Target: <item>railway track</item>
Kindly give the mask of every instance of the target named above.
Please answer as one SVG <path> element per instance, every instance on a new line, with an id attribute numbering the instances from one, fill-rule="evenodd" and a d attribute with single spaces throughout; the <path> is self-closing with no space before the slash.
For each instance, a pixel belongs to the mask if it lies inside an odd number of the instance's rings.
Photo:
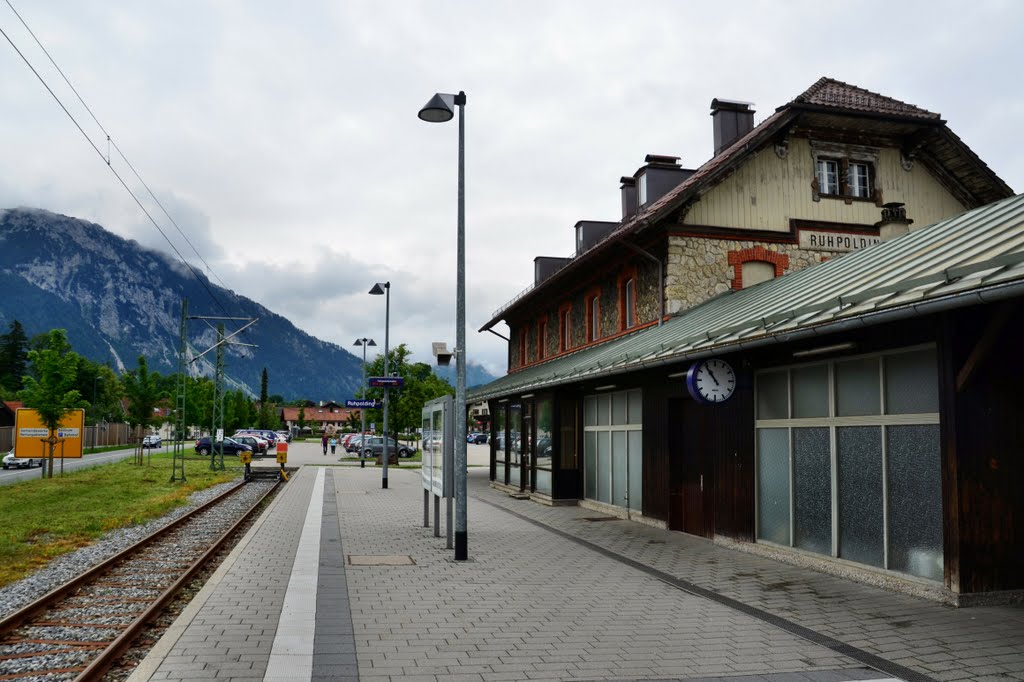
<path id="1" fill-rule="evenodd" d="M 132 642 L 225 543 L 278 485 L 271 481 L 256 481 L 236 486 L 22 608 L 0 620 L 0 682 L 96 680 L 128 649 Z"/>

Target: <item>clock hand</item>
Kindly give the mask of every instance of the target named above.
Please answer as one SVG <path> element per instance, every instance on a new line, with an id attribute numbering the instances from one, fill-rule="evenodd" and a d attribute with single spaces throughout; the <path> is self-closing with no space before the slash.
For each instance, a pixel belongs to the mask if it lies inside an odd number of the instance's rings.
<path id="1" fill-rule="evenodd" d="M 708 367 L 707 369 L 707 373 L 717 386 L 721 384 L 720 383 L 714 375 L 710 368 Z"/>

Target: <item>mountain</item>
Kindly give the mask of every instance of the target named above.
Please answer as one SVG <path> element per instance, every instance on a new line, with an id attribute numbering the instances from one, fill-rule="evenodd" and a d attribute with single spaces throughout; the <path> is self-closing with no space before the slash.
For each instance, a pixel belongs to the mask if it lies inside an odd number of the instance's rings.
<path id="1" fill-rule="evenodd" d="M 471 388 L 489 383 L 497 378 L 482 366 L 473 362 L 468 362 L 466 369 L 466 384 L 467 388 Z M 444 367 L 434 367 L 434 373 L 441 378 L 446 380 L 454 387 L 456 383 L 456 364 L 451 364 Z"/>
<path id="2" fill-rule="evenodd" d="M 18 318 L 30 336 L 56 328 L 64 328 L 75 351 L 93 361 L 110 364 L 119 370 L 135 368 L 139 355 L 146 356 L 150 369 L 166 374 L 176 372 L 182 299 L 189 299 L 189 314 L 260 318 L 258 322 L 236 339 L 258 347 L 227 346 L 225 366 L 229 385 L 258 395 L 263 367 L 267 367 L 270 393 L 290 399 L 298 398 L 342 400 L 353 395 L 361 384 L 361 359 L 342 347 L 314 338 L 256 302 L 196 277 L 180 262 L 115 235 L 95 224 L 37 209 L 0 210 L 0 331 L 6 331 L 10 322 Z M 216 340 L 216 331 L 201 320 L 189 321 L 189 342 L 194 356 L 212 346 Z M 213 376 L 214 353 L 210 352 L 194 363 L 190 373 Z M 206 290 L 208 286 L 227 311 L 219 309 Z M 229 333 L 242 323 L 227 322 Z"/>

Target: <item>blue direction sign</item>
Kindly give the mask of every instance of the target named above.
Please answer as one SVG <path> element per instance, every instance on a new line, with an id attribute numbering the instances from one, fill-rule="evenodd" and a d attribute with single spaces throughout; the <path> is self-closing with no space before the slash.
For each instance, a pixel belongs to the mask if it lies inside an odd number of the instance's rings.
<path id="1" fill-rule="evenodd" d="M 351 408 L 376 408 L 381 406 L 381 402 L 375 399 L 349 399 L 345 401 L 345 406 Z"/>
<path id="2" fill-rule="evenodd" d="M 369 386 L 374 387 L 404 387 L 404 378 L 400 377 L 369 377 L 368 382 Z"/>

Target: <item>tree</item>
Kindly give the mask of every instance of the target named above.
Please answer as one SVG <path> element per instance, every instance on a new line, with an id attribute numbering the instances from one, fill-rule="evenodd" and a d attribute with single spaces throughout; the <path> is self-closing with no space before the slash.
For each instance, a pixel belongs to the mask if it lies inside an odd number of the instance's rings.
<path id="1" fill-rule="evenodd" d="M 305 406 L 300 406 L 297 418 L 297 423 L 299 430 L 300 436 L 305 429 L 306 423 L 305 410 Z"/>
<path id="2" fill-rule="evenodd" d="M 9 326 L 9 332 L 0 336 L 0 387 L 16 392 L 24 387 L 23 380 L 28 364 L 28 338 L 19 320 L 14 320 Z"/>
<path id="3" fill-rule="evenodd" d="M 275 408 L 269 399 L 268 394 L 268 376 L 266 368 L 262 369 L 261 386 L 260 403 L 258 416 L 256 421 L 258 429 L 273 429 L 277 424 L 278 420 L 275 414 Z"/>
<path id="4" fill-rule="evenodd" d="M 159 375 L 148 371 L 147 362 L 144 356 L 139 356 L 137 369 L 128 372 L 123 376 L 124 393 L 129 402 L 128 413 L 127 417 L 130 425 L 134 428 L 139 427 L 144 431 L 155 422 L 154 411 L 160 401 L 164 396 L 159 389 Z M 142 452 L 141 445 L 137 455 L 136 463 L 142 465 Z"/>
<path id="5" fill-rule="evenodd" d="M 444 380 L 435 375 L 427 363 L 407 363 L 411 352 L 404 343 L 389 351 L 388 371 L 404 378 L 404 386 L 400 389 L 390 389 L 389 420 L 389 428 L 394 432 L 401 432 L 410 430 L 420 426 L 423 403 L 446 394 L 454 395 L 455 389 Z M 368 363 L 367 373 L 372 376 L 384 376 L 384 357 L 379 355 L 372 363 Z M 383 409 L 367 410 L 367 422 L 383 423 Z M 369 388 L 365 397 L 383 399 L 383 388 Z"/>
<path id="6" fill-rule="evenodd" d="M 58 439 L 56 433 L 61 421 L 74 410 L 85 407 L 86 403 L 79 392 L 74 388 L 79 358 L 71 349 L 64 329 L 55 329 L 48 333 L 46 347 L 28 351 L 27 358 L 32 367 L 32 375 L 25 375 L 22 380 L 25 387 L 18 393 L 25 406 L 35 409 L 49 432 L 47 440 L 49 447 L 47 474 L 52 479 L 54 451 Z"/>

